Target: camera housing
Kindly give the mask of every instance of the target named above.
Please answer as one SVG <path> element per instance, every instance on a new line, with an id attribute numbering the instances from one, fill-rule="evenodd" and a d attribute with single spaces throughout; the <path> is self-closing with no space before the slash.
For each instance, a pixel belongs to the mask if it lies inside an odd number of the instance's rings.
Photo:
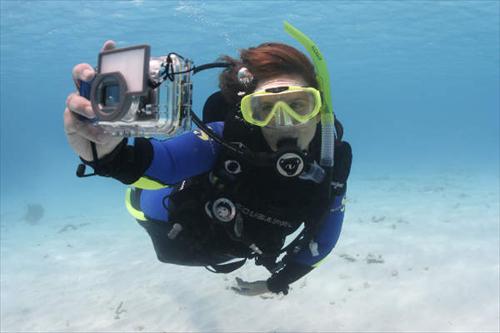
<path id="1" fill-rule="evenodd" d="M 173 53 L 166 56 L 151 57 L 150 46 L 146 45 L 140 45 L 129 47 L 104 51 L 99 54 L 97 75 L 91 85 L 90 98 L 91 104 L 97 118 L 95 123 L 112 135 L 126 137 L 135 136 L 139 137 L 150 136 L 171 136 L 190 129 L 191 125 L 190 113 L 192 101 L 192 93 L 191 70 L 194 65 L 191 61 Z"/>

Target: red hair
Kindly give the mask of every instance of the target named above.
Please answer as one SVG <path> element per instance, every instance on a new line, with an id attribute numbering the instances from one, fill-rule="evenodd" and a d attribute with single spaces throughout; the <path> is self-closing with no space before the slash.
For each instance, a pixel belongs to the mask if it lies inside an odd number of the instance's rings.
<path id="1" fill-rule="evenodd" d="M 242 91 L 249 93 L 255 90 L 255 86 L 259 81 L 269 79 L 280 75 L 289 74 L 294 74 L 302 77 L 310 87 L 318 88 L 314 67 L 308 57 L 298 50 L 288 45 L 280 43 L 265 43 L 258 46 L 240 50 L 240 59 L 235 59 L 225 55 L 221 59 L 232 65 L 222 72 L 219 78 L 219 86 L 227 102 L 233 105 L 237 104 L 242 99 L 237 93 Z M 244 86 L 238 81 L 237 74 L 242 67 L 246 67 L 251 72 L 254 77 L 253 82 L 248 86 Z"/>

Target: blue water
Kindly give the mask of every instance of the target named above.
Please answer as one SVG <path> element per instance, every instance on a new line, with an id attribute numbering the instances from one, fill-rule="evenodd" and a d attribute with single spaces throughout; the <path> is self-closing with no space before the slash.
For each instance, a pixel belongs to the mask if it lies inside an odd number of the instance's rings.
<path id="1" fill-rule="evenodd" d="M 265 41 L 283 41 L 301 47 L 283 31 L 282 21 L 287 20 L 301 29 L 315 40 L 326 57 L 331 74 L 334 109 L 346 128 L 346 138 L 353 145 L 355 160 L 353 171 L 389 174 L 393 172 L 452 167 L 469 167 L 498 171 L 499 151 L 499 1 L 382 1 L 259 2 L 173 1 L 90 2 L 72 1 L 1 1 L 1 197 L 34 193 L 47 186 L 58 188 L 62 183 L 71 184 L 79 191 L 90 191 L 85 182 L 73 178 L 73 169 L 77 160 L 67 145 L 62 128 L 62 115 L 66 96 L 72 91 L 71 68 L 80 61 L 95 64 L 97 53 L 105 39 L 113 39 L 123 46 L 145 43 L 151 44 L 154 55 L 174 51 L 191 58 L 197 63 L 211 62 L 221 54 L 237 55 L 237 49 L 256 45 Z M 195 80 L 195 110 L 199 110 L 205 98 L 217 88 L 217 71 L 201 73 Z"/>
<path id="2" fill-rule="evenodd" d="M 154 56 L 174 51 L 200 64 L 213 61 L 221 55 L 236 56 L 239 49 L 270 41 L 284 42 L 300 48 L 298 44 L 282 30 L 283 20 L 287 20 L 310 36 L 318 45 L 328 62 L 331 78 L 334 110 L 345 127 L 345 138 L 353 147 L 354 159 L 351 180 L 402 174 L 418 179 L 421 173 L 472 172 L 485 175 L 498 184 L 500 128 L 500 58 L 500 1 L 167 1 L 1 1 L 0 26 L 1 77 L 0 94 L 1 210 L 5 215 L 27 203 L 36 202 L 45 206 L 48 214 L 54 210 L 83 212 L 121 206 L 124 186 L 111 180 L 93 178 L 82 180 L 73 176 L 79 160 L 66 142 L 62 120 L 66 97 L 74 90 L 71 74 L 72 67 L 81 62 L 96 63 L 97 54 L 105 40 L 114 39 L 120 47 L 146 43 L 151 45 Z M 217 89 L 218 70 L 198 74 L 194 81 L 194 109 L 199 112 L 207 96 Z"/>

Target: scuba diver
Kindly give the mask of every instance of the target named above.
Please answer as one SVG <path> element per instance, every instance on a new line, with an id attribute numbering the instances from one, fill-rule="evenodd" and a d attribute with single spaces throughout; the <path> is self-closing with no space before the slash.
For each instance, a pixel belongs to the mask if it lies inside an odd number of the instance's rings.
<path id="1" fill-rule="evenodd" d="M 328 73 L 322 56 L 315 44 L 289 24 L 286 29 L 309 50 L 314 65 L 305 54 L 287 44 L 267 43 L 241 50 L 239 58 L 223 57 L 224 68 L 219 78 L 219 90 L 205 101 L 202 121 L 193 115 L 198 128 L 165 140 L 137 136 L 132 140 L 111 134 L 87 120 L 96 118 L 95 108 L 82 92 L 83 85 L 92 81 L 96 75 L 95 69 L 87 64 L 76 65 L 73 70 L 73 79 L 79 92 L 68 95 L 64 117 L 64 128 L 69 143 L 84 165 L 91 166 L 97 175 L 114 178 L 128 186 L 126 204 L 128 210 L 149 235 L 158 258 L 161 262 L 189 266 L 201 266 L 217 273 L 229 273 L 243 266 L 247 260 L 254 259 L 256 265 L 263 265 L 271 274 L 267 280 L 248 282 L 237 277 L 233 290 L 240 294 L 252 296 L 269 292 L 288 294 L 290 284 L 303 277 L 320 264 L 337 243 L 343 222 L 347 179 L 349 175 L 352 157 L 350 145 L 342 140 L 343 128 L 332 111 Z M 101 52 L 114 52 L 116 43 L 107 40 Z M 286 238 L 293 234 L 297 236 L 286 245 Z"/>

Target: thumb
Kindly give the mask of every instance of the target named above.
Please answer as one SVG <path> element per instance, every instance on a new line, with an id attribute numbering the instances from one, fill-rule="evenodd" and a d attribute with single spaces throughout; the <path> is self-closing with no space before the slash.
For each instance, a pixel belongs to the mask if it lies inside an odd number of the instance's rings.
<path id="1" fill-rule="evenodd" d="M 102 47 L 101 52 L 103 51 L 107 51 L 112 50 L 116 48 L 116 42 L 112 40 L 109 40 L 105 41 Z"/>

